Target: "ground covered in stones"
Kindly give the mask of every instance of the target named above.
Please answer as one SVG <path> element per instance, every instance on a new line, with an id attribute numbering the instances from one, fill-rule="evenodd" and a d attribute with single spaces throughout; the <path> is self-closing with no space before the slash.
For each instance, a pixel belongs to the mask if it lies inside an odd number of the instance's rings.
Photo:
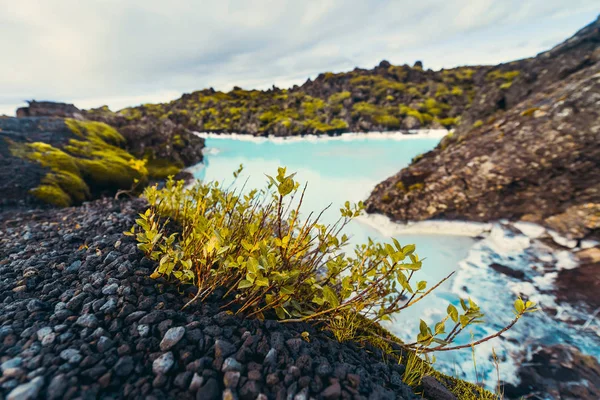
<path id="1" fill-rule="evenodd" d="M 338 344 L 330 335 L 305 324 L 283 324 L 278 322 L 243 319 L 219 310 L 219 301 L 209 301 L 181 310 L 187 299 L 173 284 L 148 278 L 154 267 L 137 249 L 134 240 L 121 234 L 133 224 L 137 212 L 144 210 L 144 203 L 140 200 L 118 202 L 104 199 L 76 208 L 0 213 L 0 399 L 146 398 L 213 399 L 421 399 L 401 380 L 405 366 L 385 360 L 379 350 L 352 343 Z M 455 398 L 449 392 L 442 390 L 439 398 Z M 309 342 L 302 337 L 303 332 L 309 332 Z"/>

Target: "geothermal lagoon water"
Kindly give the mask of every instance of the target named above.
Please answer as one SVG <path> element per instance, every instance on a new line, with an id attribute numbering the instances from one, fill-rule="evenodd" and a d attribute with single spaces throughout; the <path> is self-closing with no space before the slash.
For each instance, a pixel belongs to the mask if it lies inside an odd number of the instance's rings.
<path id="1" fill-rule="evenodd" d="M 501 361 L 500 371 L 502 379 L 515 383 L 515 361 L 517 352 L 539 344 L 568 343 L 574 344 L 586 353 L 600 357 L 600 332 L 597 325 L 591 324 L 585 329 L 574 328 L 570 322 L 586 317 L 580 311 L 556 302 L 550 290 L 557 270 L 576 266 L 569 252 L 553 250 L 535 240 L 545 230 L 532 225 L 474 224 L 451 222 L 418 223 L 410 226 L 396 224 L 381 216 L 365 216 L 352 221 L 345 230 L 354 244 L 363 243 L 370 237 L 377 241 L 389 241 L 393 236 L 403 244 L 415 243 L 419 257 L 426 259 L 416 280 L 427 280 L 430 287 L 453 271 L 455 275 L 424 300 L 397 316 L 387 327 L 401 338 L 412 341 L 418 332 L 419 318 L 431 323 L 441 320 L 450 301 L 458 306 L 458 297 L 473 297 L 487 315 L 487 324 L 472 329 L 476 338 L 498 329 L 511 320 L 512 303 L 518 294 L 525 294 L 542 305 L 542 311 L 522 320 L 503 338 L 495 339 L 477 348 L 475 353 L 479 377 L 475 377 L 471 349 L 436 354 L 436 367 L 447 374 L 472 380 L 482 380 L 489 386 L 495 386 L 495 373 L 490 357 L 493 346 Z M 297 181 L 308 182 L 303 208 L 303 215 L 331 206 L 323 216 L 323 222 L 332 223 L 339 217 L 339 209 L 345 201 L 356 202 L 366 199 L 375 185 L 409 164 L 412 158 L 434 148 L 446 131 L 427 131 L 414 135 L 390 134 L 346 134 L 339 137 L 316 137 L 285 139 L 256 138 L 240 135 L 200 135 L 206 138 L 205 162 L 189 169 L 197 179 L 216 180 L 226 185 L 233 181 L 232 173 L 243 163 L 244 169 L 237 184 L 246 182 L 246 188 L 264 188 L 266 183 L 265 174 L 276 175 L 278 166 L 286 166 L 288 173 L 295 172 Z M 499 273 L 489 267 L 493 262 L 524 272 L 527 278 L 519 280 Z M 471 335 L 467 332 L 460 340 L 468 344 Z"/>

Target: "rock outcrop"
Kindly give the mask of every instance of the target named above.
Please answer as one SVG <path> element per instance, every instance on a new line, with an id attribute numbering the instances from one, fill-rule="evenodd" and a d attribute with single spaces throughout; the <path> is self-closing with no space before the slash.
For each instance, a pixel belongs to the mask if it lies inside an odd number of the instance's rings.
<path id="1" fill-rule="evenodd" d="M 204 140 L 185 129 L 169 121 L 152 124 L 141 123 L 124 126 L 119 118 L 109 118 L 104 122 L 92 121 L 86 118 L 87 114 L 71 104 L 31 101 L 28 107 L 20 108 L 17 112 L 18 118 L 0 118 L 0 207 L 42 202 L 62 206 L 77 204 L 104 194 L 113 194 L 118 190 L 139 189 L 150 180 L 179 174 L 183 167 L 201 162 Z M 119 128 L 125 135 L 117 131 L 115 127 Z"/>
<path id="2" fill-rule="evenodd" d="M 495 90 L 484 86 L 477 94 L 460 127 L 441 141 L 437 148 L 416 158 L 411 165 L 378 185 L 367 200 L 367 210 L 372 213 L 383 213 L 398 221 L 434 219 L 462 219 L 478 221 L 490 221 L 504 218 L 537 222 L 574 239 L 599 236 L 600 221 L 600 18 L 562 44 L 534 58 L 499 66 L 498 75 L 511 68 L 520 71 L 511 84 Z"/>

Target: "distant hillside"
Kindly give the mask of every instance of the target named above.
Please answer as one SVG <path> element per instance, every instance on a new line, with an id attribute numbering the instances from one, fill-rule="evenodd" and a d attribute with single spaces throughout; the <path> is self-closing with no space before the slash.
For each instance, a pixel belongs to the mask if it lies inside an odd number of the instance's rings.
<path id="1" fill-rule="evenodd" d="M 519 71 L 506 66 L 498 68 L 476 66 L 437 71 L 423 70 L 421 64 L 396 66 L 384 61 L 371 70 L 357 69 L 350 72 L 321 74 L 314 80 L 287 90 L 274 88 L 266 91 L 235 89 L 227 93 L 207 89 L 187 94 L 176 100 L 162 104 L 148 104 L 112 112 L 106 107 L 86 111 L 87 118 L 106 122 L 125 131 L 129 129 L 139 131 L 140 126 L 156 126 L 164 121 L 169 121 L 193 131 L 218 132 L 233 132 L 245 134 L 285 136 L 306 134 L 337 133 L 348 131 L 375 131 L 408 130 L 422 128 L 453 128 L 459 124 L 461 115 L 470 107 L 481 86 L 486 85 L 501 91 L 509 89 L 514 79 L 519 76 Z"/>
<path id="2" fill-rule="evenodd" d="M 498 87 L 493 80 L 486 80 L 465 112 L 458 130 L 443 139 L 437 148 L 415 159 L 411 165 L 378 185 L 367 201 L 368 211 L 386 214 L 395 220 L 460 219 L 487 221 L 505 218 L 538 222 L 574 238 L 600 237 L 600 18 L 560 45 L 533 58 L 502 65 L 487 73 L 488 77 L 514 75 L 512 82 Z"/>

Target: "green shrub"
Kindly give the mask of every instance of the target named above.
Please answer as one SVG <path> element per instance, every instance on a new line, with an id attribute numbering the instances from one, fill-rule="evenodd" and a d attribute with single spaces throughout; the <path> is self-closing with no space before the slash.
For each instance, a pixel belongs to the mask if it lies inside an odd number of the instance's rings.
<path id="1" fill-rule="evenodd" d="M 347 202 L 340 210 L 341 216 L 337 223 L 330 225 L 319 223 L 319 217 L 300 220 L 301 201 L 288 212 L 290 197 L 303 198 L 304 192 L 292 174 L 286 174 L 286 168 L 279 168 L 275 178 L 269 177 L 269 187 L 263 191 L 253 190 L 245 194 L 221 188 L 218 183 L 199 183 L 186 189 L 183 182 L 168 181 L 164 188 L 150 187 L 143 192 L 150 206 L 127 234 L 135 236 L 139 247 L 148 257 L 158 263 L 151 278 L 164 277 L 182 285 L 193 284 L 198 288 L 196 294 L 186 305 L 205 299 L 221 287 L 225 289 L 222 308 L 248 317 L 273 318 L 288 321 L 326 322 L 328 329 L 343 329 L 356 321 L 366 321 L 359 330 L 377 331 L 376 323 L 417 303 L 453 274 L 428 289 L 425 281 L 412 282 L 414 272 L 421 269 L 422 263 L 411 244 L 403 246 L 394 238 L 391 244 L 369 242 L 356 247 L 352 256 L 343 252 L 349 238 L 341 232 L 349 222 L 361 213 L 362 203 L 353 206 Z M 422 353 L 468 348 L 475 344 L 451 346 L 452 341 L 469 325 L 482 322 L 483 313 L 472 300 L 460 300 L 461 312 L 452 304 L 447 307 L 447 315 L 431 329 L 424 321 L 420 321 L 420 332 L 415 343 L 401 343 L 404 348 Z M 476 344 L 498 336 L 516 323 L 525 313 L 534 311 L 534 304 L 518 299 L 515 303 L 515 318 L 506 327 L 494 334 L 481 339 Z M 378 334 L 370 334 L 373 340 L 383 340 Z M 446 333 L 445 326 L 449 321 L 452 328 Z"/>

